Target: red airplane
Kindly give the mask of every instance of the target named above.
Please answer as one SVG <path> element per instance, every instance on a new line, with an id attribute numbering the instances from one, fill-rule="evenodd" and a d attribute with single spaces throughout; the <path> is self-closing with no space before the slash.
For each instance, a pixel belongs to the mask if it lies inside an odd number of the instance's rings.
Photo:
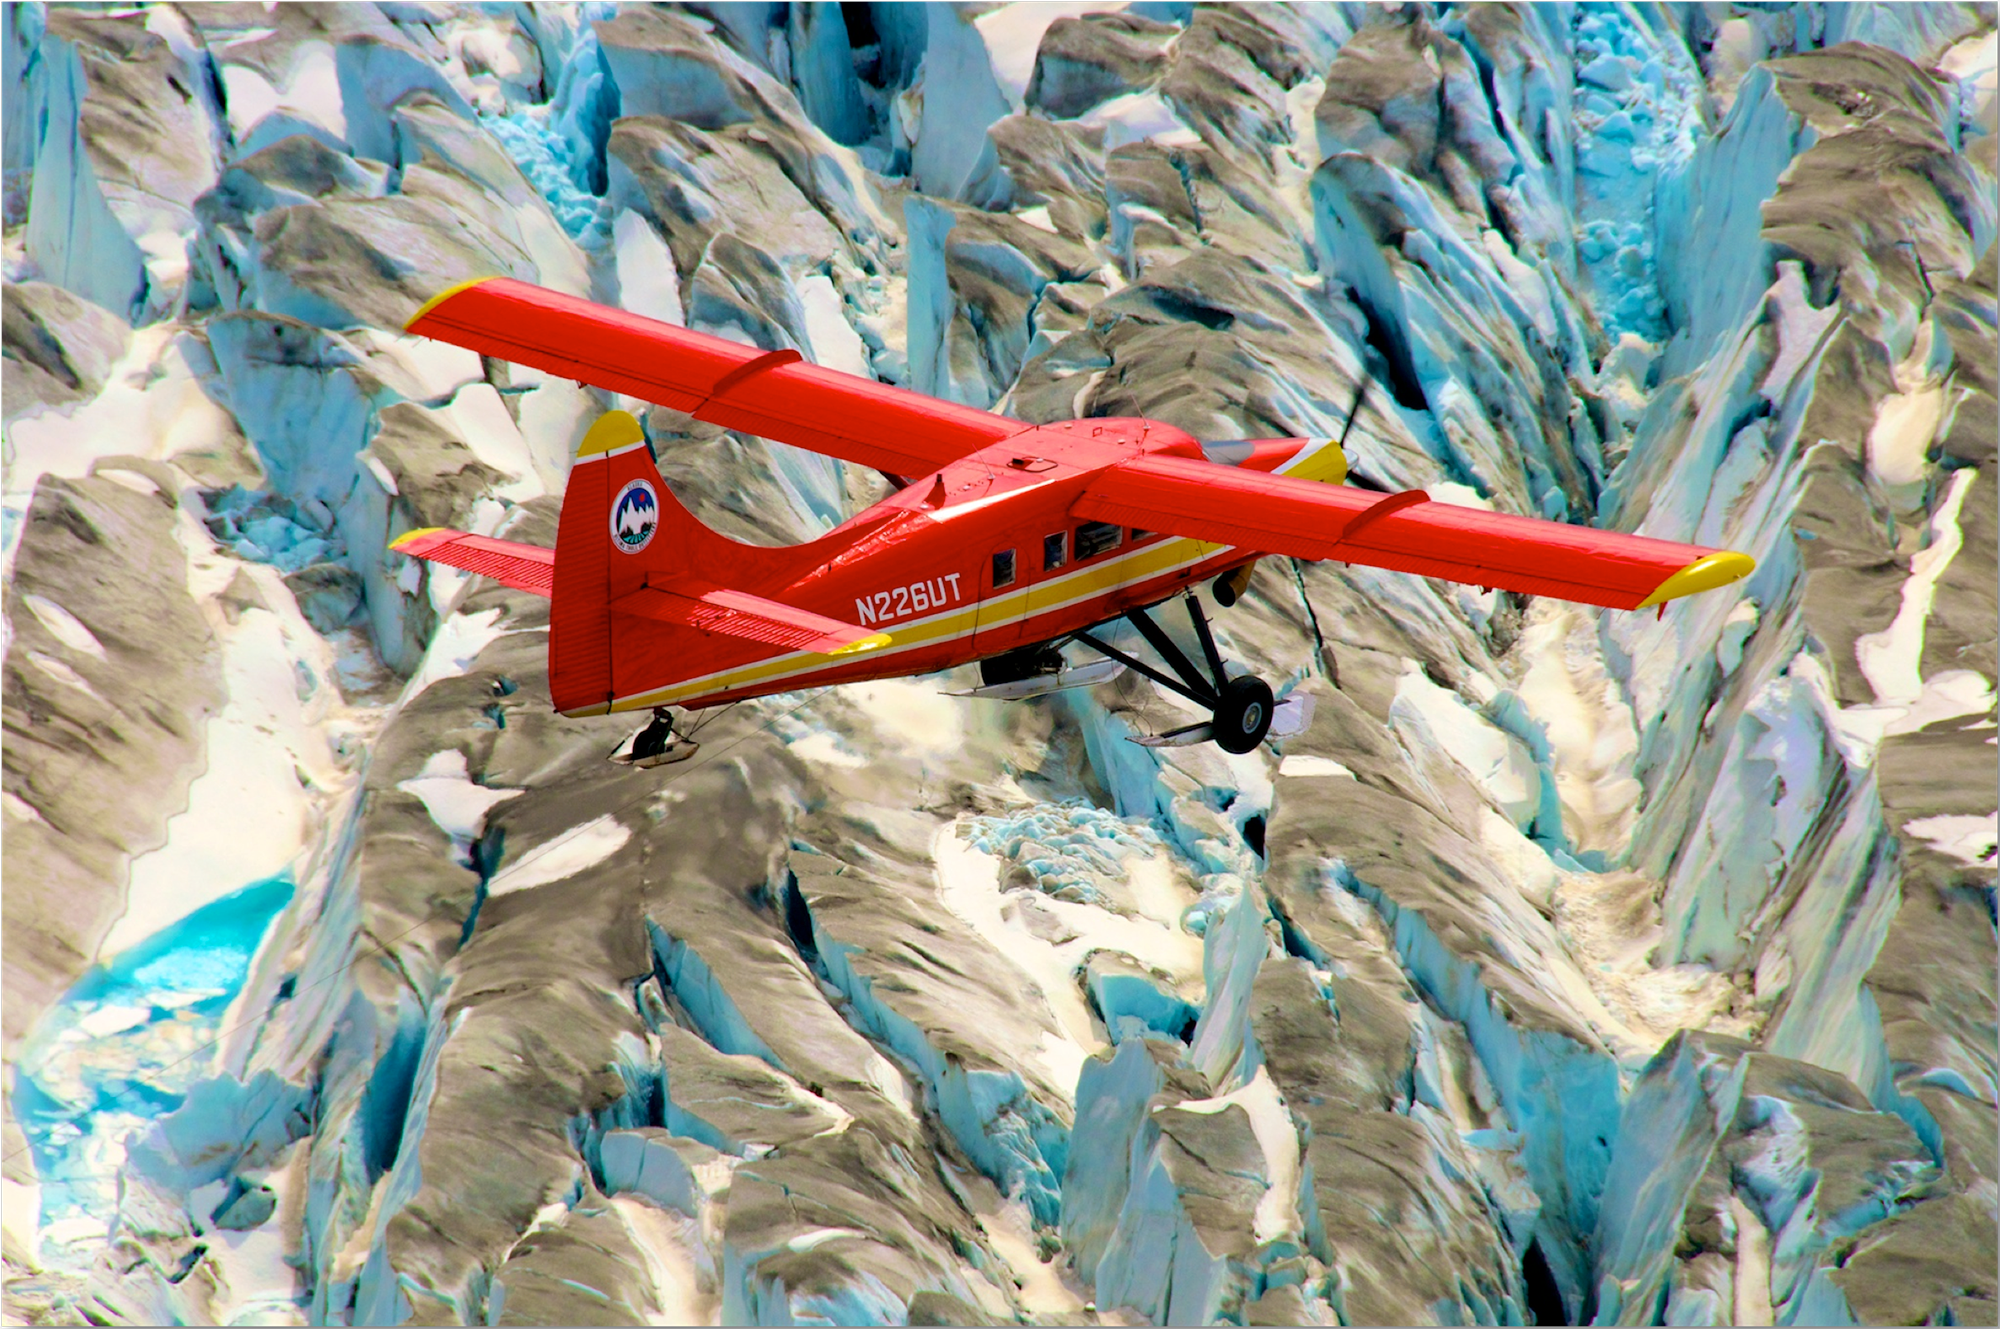
<path id="1" fill-rule="evenodd" d="M 1642 609 L 1739 580 L 1755 567 L 1748 555 L 1431 502 L 1421 489 L 1389 494 L 1344 485 L 1347 463 L 1337 440 L 1299 438 L 1209 443 L 1148 419 L 1092 418 L 1038 426 L 816 366 L 789 349 L 766 352 L 502 277 L 456 285 L 424 304 L 407 330 L 649 401 L 717 424 L 881 470 L 899 490 L 818 539 L 789 549 L 748 546 L 705 528 L 667 491 L 636 419 L 610 411 L 586 433 L 570 474 L 554 550 L 438 528 L 407 532 L 390 547 L 550 598 L 549 683 L 555 709 L 569 717 L 652 709 L 654 718 L 625 759 L 649 765 L 691 754 L 667 707 L 694 709 L 811 686 L 922 674 L 979 661 L 983 685 L 970 695 L 1017 697 L 1098 681 L 1127 666 L 1210 711 L 1211 720 L 1144 741 L 1161 745 L 1212 740 L 1231 753 L 1251 752 L 1273 729 L 1274 697 L 1266 682 L 1225 670 L 1195 596 L 1186 599 L 1206 670 L 1187 657 L 1147 611 L 1213 577 L 1218 602 L 1231 605 L 1261 556 L 1337 560 L 1619 609 Z M 1162 670 L 1113 647 L 1095 631 L 1122 616 L 1161 657 Z M 1073 640 L 1103 659 L 1069 668 L 1057 648 Z"/>

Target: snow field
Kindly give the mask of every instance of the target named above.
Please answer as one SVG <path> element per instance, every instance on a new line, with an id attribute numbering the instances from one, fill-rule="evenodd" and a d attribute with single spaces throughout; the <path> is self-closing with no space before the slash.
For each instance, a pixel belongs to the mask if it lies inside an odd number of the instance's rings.
<path id="1" fill-rule="evenodd" d="M 63 413 L 51 411 L 11 421 L 6 427 L 6 502 L 15 511 L 23 511 L 37 479 L 44 473 L 75 477 L 87 474 L 95 462 L 115 455 L 135 455 L 152 460 L 168 460 L 179 452 L 239 433 L 234 418 L 208 397 L 197 380 L 207 359 L 206 350 L 174 323 L 159 323 L 137 328 L 123 356 L 111 367 L 100 395 Z"/>
<path id="2" fill-rule="evenodd" d="M 495 874 L 487 884 L 487 897 L 491 898 L 556 882 L 576 875 L 610 858 L 631 839 L 631 831 L 612 816 L 604 815 L 585 823 L 530 851 Z"/>
<path id="3" fill-rule="evenodd" d="M 1977 473 L 1969 468 L 1951 473 L 1945 496 L 1928 521 L 1928 543 L 1911 559 L 1911 575 L 1902 588 L 1900 609 L 1888 629 L 1861 637 L 1855 646 L 1858 662 L 1881 703 L 1920 702 L 1927 688 L 1918 668 L 1923 646 L 1924 629 L 1932 607 L 1938 580 L 1957 554 L 1963 541 L 1958 516 Z M 1928 444 L 1930 435 L 1925 433 L 1920 448 Z"/>
<path id="4" fill-rule="evenodd" d="M 446 750 L 429 756 L 417 776 L 399 782 L 397 788 L 416 795 L 424 804 L 433 821 L 450 839 L 461 860 L 483 827 L 487 814 L 495 804 L 519 795 L 521 790 L 492 788 L 472 783 L 468 776 L 465 755 L 457 750 Z"/>

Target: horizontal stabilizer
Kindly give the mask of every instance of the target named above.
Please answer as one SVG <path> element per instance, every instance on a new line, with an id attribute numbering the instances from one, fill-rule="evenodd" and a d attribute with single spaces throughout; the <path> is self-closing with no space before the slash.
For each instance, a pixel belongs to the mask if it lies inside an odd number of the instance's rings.
<path id="1" fill-rule="evenodd" d="M 442 528 L 423 528 L 406 533 L 389 545 L 396 552 L 485 576 L 512 588 L 547 598 L 552 597 L 554 550 Z"/>
<path id="2" fill-rule="evenodd" d="M 890 636 L 762 597 L 683 578 L 665 587 L 647 586 L 611 602 L 612 612 L 642 617 L 785 648 L 828 655 L 856 654 L 890 644 Z"/>

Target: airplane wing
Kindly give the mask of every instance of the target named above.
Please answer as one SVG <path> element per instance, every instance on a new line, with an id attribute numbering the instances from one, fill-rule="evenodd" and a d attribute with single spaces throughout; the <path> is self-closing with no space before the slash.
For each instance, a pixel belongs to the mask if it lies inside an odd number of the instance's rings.
<path id="1" fill-rule="evenodd" d="M 475 535 L 443 528 L 424 528 L 408 532 L 391 543 L 390 548 L 408 556 L 420 558 L 489 577 L 505 585 L 546 598 L 552 598 L 554 553 L 552 549 Z"/>
<path id="2" fill-rule="evenodd" d="M 645 587 L 610 602 L 612 612 L 639 616 L 782 647 L 831 655 L 855 654 L 889 644 L 890 636 L 741 591 L 683 579 L 667 587 Z"/>
<path id="3" fill-rule="evenodd" d="M 1620 609 L 1645 608 L 1737 580 L 1754 570 L 1754 561 L 1743 554 L 1428 501 L 1421 489 L 1393 495 L 1157 455 L 1135 459 L 1101 473 L 1069 509 L 1074 517 L 1134 526 L 1273 554 L 1342 561 Z"/>
<path id="4" fill-rule="evenodd" d="M 1023 422 L 811 364 L 789 349 L 771 353 L 511 279 L 495 277 L 458 285 L 429 300 L 405 325 L 408 331 L 657 403 L 728 428 L 778 440 L 901 476 L 922 475 L 1028 427 Z"/>

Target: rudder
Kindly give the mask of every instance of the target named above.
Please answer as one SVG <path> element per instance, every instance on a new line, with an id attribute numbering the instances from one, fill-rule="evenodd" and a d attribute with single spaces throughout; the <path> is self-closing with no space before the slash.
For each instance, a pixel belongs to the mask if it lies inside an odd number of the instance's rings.
<path id="1" fill-rule="evenodd" d="M 549 673 L 552 703 L 563 715 L 582 716 L 606 713 L 614 698 L 611 602 L 642 587 L 651 573 L 656 581 L 693 570 L 706 547 L 721 542 L 675 499 L 661 478 L 638 421 L 627 412 L 613 410 L 595 422 L 580 444 L 570 473 L 558 523 L 550 622 Z"/>

